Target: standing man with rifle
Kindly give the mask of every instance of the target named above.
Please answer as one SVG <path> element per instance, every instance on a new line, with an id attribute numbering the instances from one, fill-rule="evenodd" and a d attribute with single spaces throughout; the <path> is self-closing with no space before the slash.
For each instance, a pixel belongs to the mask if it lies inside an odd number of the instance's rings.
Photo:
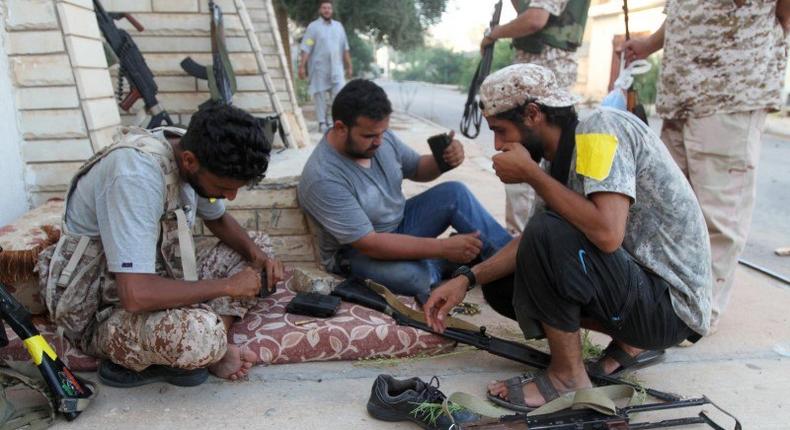
<path id="1" fill-rule="evenodd" d="M 786 34 L 790 26 L 790 0 L 743 0 L 707 2 L 685 2 L 670 0 L 665 6 L 666 19 L 660 29 L 647 38 L 631 40 L 624 45 L 628 60 L 641 59 L 664 48 L 656 111 L 664 119 L 661 137 L 675 160 L 689 180 L 701 205 L 707 223 L 713 259 L 714 294 L 712 312 L 712 331 L 716 331 L 718 322 L 728 303 L 739 258 L 746 244 L 756 195 L 756 173 L 766 112 L 780 110 L 783 105 L 782 94 L 787 58 Z"/>
<path id="2" fill-rule="evenodd" d="M 527 63 L 536 64 L 547 68 L 553 72 L 562 88 L 569 90 L 576 82 L 578 62 L 576 56 L 576 51 L 581 44 L 586 24 L 590 0 L 510 0 L 519 15 L 508 23 L 487 29 L 481 44 L 481 50 L 502 38 L 512 38 L 515 55 L 514 63 Z M 535 191 L 526 184 L 506 185 L 506 224 L 511 233 L 521 233 L 533 212 L 535 197 Z"/>
<path id="3" fill-rule="evenodd" d="M 709 329 L 711 291 L 710 256 L 704 218 L 692 190 L 657 135 L 635 116 L 615 109 L 599 108 L 579 123 L 574 106 L 577 99 L 559 85 L 551 71 L 538 65 L 520 64 L 507 67 L 489 76 L 481 87 L 481 104 L 487 121 L 495 136 L 494 170 L 504 183 L 529 183 L 547 205 L 538 209 L 522 234 L 490 258 L 471 268 L 471 276 L 456 276 L 434 290 L 424 306 L 426 320 L 435 331 L 444 331 L 447 313 L 463 299 L 468 289 L 482 283 L 484 297 L 497 312 L 518 320 L 526 338 L 535 337 L 535 325 L 538 321 L 549 342 L 552 361 L 545 373 L 490 384 L 490 398 L 510 408 L 526 412 L 564 393 L 591 386 L 590 375 L 613 375 L 656 361 L 665 349 L 686 340 L 695 341 Z M 609 334 L 614 339 L 597 362 L 585 369 L 581 351 L 581 327 Z"/>
<path id="4" fill-rule="evenodd" d="M 320 1 L 319 18 L 309 24 L 303 37 L 301 45 L 301 55 L 299 63 L 299 78 L 303 80 L 309 77 L 309 91 L 314 100 L 317 120 L 319 124 L 319 132 L 325 131 L 333 122 L 328 108 L 332 103 L 335 97 L 345 84 L 343 66 L 345 66 L 346 77 L 350 78 L 353 73 L 353 69 L 347 37 L 343 25 L 332 19 L 333 13 L 333 2 L 329 0 Z"/>

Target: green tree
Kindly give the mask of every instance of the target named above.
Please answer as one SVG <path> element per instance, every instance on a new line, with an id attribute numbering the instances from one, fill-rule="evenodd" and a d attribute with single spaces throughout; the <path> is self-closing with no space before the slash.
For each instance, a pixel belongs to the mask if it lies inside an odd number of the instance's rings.
<path id="1" fill-rule="evenodd" d="M 494 55 L 491 69 L 491 73 L 501 69 L 511 64 L 513 60 L 513 51 L 510 39 L 502 39 L 495 43 Z M 460 73 L 459 79 L 453 82 L 459 86 L 464 92 L 468 89 L 479 63 L 481 59 L 479 52 L 475 52 L 468 55 L 461 74 Z"/>
<path id="2" fill-rule="evenodd" d="M 440 18 L 445 9 L 447 0 L 334 0 L 334 18 L 343 24 L 347 33 L 355 72 L 368 71 L 373 58 L 372 47 L 361 39 L 359 35 L 367 36 L 377 43 L 384 43 L 396 49 L 409 50 L 423 45 L 425 30 Z M 318 16 L 319 0 L 279 0 L 285 7 L 289 17 L 304 28 Z"/>
<path id="3" fill-rule="evenodd" d="M 443 84 L 453 84 L 457 82 L 464 71 L 466 60 L 464 55 L 442 47 L 424 47 L 399 54 L 398 62 L 403 69 L 393 71 L 393 77 L 397 80 L 409 80 Z"/>

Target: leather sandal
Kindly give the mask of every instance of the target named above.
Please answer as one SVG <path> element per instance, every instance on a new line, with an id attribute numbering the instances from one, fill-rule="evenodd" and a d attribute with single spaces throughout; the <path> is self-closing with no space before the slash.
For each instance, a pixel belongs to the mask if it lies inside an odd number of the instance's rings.
<path id="1" fill-rule="evenodd" d="M 531 382 L 535 383 L 539 392 L 547 403 L 561 396 L 560 394 L 549 378 L 547 373 L 543 372 L 536 372 L 514 377 L 503 381 L 508 389 L 508 400 L 488 393 L 487 396 L 490 401 L 505 408 L 515 411 L 526 413 L 532 411 L 543 405 L 535 406 L 527 405 L 523 393 L 523 386 Z"/>
<path id="2" fill-rule="evenodd" d="M 623 350 L 616 342 L 612 341 L 607 347 L 598 359 L 586 365 L 587 371 L 589 375 L 605 375 L 603 367 L 603 360 L 608 357 L 613 359 L 620 365 L 607 376 L 617 377 L 625 372 L 649 366 L 663 361 L 665 354 L 665 350 L 646 350 L 633 357 Z"/>

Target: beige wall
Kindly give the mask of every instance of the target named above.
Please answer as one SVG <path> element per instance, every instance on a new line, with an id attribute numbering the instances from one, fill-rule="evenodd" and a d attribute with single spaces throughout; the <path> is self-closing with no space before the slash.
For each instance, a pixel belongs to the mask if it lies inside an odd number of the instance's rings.
<path id="1" fill-rule="evenodd" d="M 622 10 L 622 1 L 616 0 L 591 6 L 585 38 L 586 50 L 580 49 L 579 54 L 580 64 L 577 91 L 586 98 L 599 100 L 607 94 L 611 68 L 613 46 L 612 42 L 614 37 L 625 33 L 625 25 Z M 629 27 L 631 33 L 647 32 L 651 33 L 661 27 L 664 19 L 663 10 L 664 0 L 630 0 L 629 5 Z"/>
<path id="2" fill-rule="evenodd" d="M 112 86 L 102 48 L 101 38 L 92 9 L 92 2 L 88 0 L 9 0 L 2 3 L 6 18 L 3 23 L 7 32 L 5 47 L 8 58 L 8 69 L 0 72 L 7 73 L 11 79 L 22 139 L 21 144 L 27 187 L 32 203 L 36 205 L 50 197 L 61 195 L 77 167 L 98 149 L 110 143 L 112 135 L 120 120 L 113 96 Z"/>

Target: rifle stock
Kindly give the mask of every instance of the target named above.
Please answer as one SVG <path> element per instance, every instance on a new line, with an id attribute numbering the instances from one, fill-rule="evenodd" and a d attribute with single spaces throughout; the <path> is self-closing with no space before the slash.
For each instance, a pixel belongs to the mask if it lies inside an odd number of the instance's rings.
<path id="1" fill-rule="evenodd" d="M 96 15 L 99 27 L 105 40 L 119 60 L 120 64 L 119 80 L 128 79 L 130 86 L 130 94 L 119 104 L 122 109 L 129 111 L 136 100 L 143 98 L 145 109 L 152 117 L 146 128 L 154 128 L 163 124 L 174 125 L 166 111 L 160 106 L 156 96 L 158 92 L 158 87 L 151 71 L 135 42 L 127 32 L 117 27 L 114 21 L 125 17 L 137 30 L 142 31 L 143 26 L 128 13 L 109 14 L 103 7 L 99 0 L 93 0 Z"/>

